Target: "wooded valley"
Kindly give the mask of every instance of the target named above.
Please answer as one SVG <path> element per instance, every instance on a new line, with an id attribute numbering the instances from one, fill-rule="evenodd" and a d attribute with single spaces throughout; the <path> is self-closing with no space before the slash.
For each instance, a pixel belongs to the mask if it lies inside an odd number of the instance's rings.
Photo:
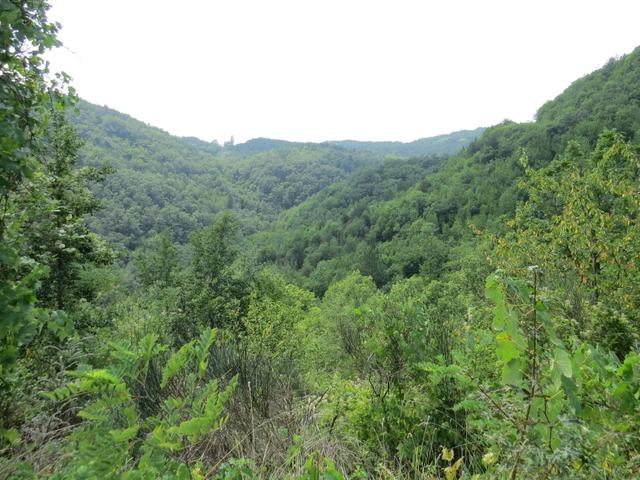
<path id="1" fill-rule="evenodd" d="M 177 137 L 118 112 L 77 98 L 68 76 L 51 74 L 42 55 L 57 44 L 58 26 L 48 20 L 46 1 L 0 1 L 0 478 L 33 479 L 640 479 L 640 48 L 579 79 L 539 109 L 532 123 L 511 122 L 404 143 L 341 141 L 302 143 L 262 138 L 234 145 Z"/>

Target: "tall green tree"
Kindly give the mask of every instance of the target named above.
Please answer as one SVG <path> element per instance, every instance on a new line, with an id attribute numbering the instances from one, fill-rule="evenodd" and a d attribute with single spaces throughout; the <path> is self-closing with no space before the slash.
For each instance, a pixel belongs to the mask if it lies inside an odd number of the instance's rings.
<path id="1" fill-rule="evenodd" d="M 240 328 L 240 320 L 244 315 L 248 307 L 250 290 L 248 280 L 234 268 L 234 262 L 238 254 L 238 223 L 226 212 L 216 222 L 192 235 L 191 244 L 193 251 L 191 271 L 181 279 L 181 309 L 183 315 L 179 324 L 175 325 L 174 332 L 177 338 L 183 339 L 190 338 L 197 326 L 224 327 Z"/>
<path id="2" fill-rule="evenodd" d="M 140 281 L 145 286 L 150 286 L 156 284 L 162 286 L 169 286 L 173 284 L 175 280 L 175 276 L 178 265 L 177 250 L 175 245 L 173 244 L 170 232 L 166 230 L 148 240 L 135 254 L 134 261 Z"/>
<path id="3" fill-rule="evenodd" d="M 229 213 L 224 213 L 216 222 L 194 234 L 191 239 L 194 250 L 193 263 L 194 273 L 199 280 L 206 284 L 213 284 L 222 277 L 238 254 L 237 238 L 239 226 Z"/>
<path id="4" fill-rule="evenodd" d="M 60 44 L 55 35 L 60 26 L 47 20 L 48 1 L 39 0 L 1 0 L 0 5 L 0 445 L 15 438 L 15 430 L 10 428 L 13 417 L 15 379 L 11 376 L 17 360 L 46 323 L 55 331 L 60 329 L 60 322 L 36 306 L 36 290 L 48 270 L 24 252 L 29 244 L 25 234 L 25 213 L 14 210 L 16 197 L 20 196 L 25 180 L 33 180 L 42 166 L 37 147 L 46 128 L 50 110 L 63 108 L 73 90 L 67 87 L 68 78 L 64 74 L 51 75 L 43 56 L 46 51 Z"/>
<path id="5" fill-rule="evenodd" d="M 46 267 L 47 271 L 37 291 L 39 305 L 63 311 L 70 307 L 74 298 L 91 293 L 79 291 L 79 277 L 83 269 L 91 265 L 106 265 L 114 259 L 110 250 L 102 240 L 85 225 L 85 218 L 100 209 L 100 204 L 88 187 L 92 183 L 103 181 L 108 170 L 89 167 L 76 168 L 78 151 L 82 143 L 62 112 L 55 112 L 44 141 L 38 152 L 43 165 L 33 179 L 24 183 L 16 204 L 17 209 L 25 215 L 26 221 L 24 231 L 27 255 Z"/>
<path id="6" fill-rule="evenodd" d="M 35 287 L 43 271 L 34 260 L 21 255 L 24 239 L 22 227 L 23 217 L 14 213 L 11 208 L 12 199 L 26 178 L 31 178 L 39 167 L 39 160 L 35 152 L 39 136 L 46 124 L 48 108 L 52 105 L 59 107 L 63 104 L 62 90 L 66 82 L 66 76 L 52 77 L 42 56 L 45 51 L 59 44 L 55 36 L 59 26 L 48 21 L 46 15 L 49 5 L 45 0 L 3 0 L 0 4 L 0 388 L 6 388 L 8 380 L 7 376 L 17 357 L 19 349 L 33 338 L 39 325 L 40 314 L 35 308 Z"/>

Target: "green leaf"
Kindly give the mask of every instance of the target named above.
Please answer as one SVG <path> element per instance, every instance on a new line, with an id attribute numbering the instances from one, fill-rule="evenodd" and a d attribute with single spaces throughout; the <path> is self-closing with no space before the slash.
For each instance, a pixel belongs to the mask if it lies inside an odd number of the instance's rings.
<path id="1" fill-rule="evenodd" d="M 20 439 L 18 430 L 16 428 L 12 428 L 10 429 L 4 430 L 0 429 L 0 433 L 1 435 L 8 444 L 14 446 L 20 443 Z"/>
<path id="2" fill-rule="evenodd" d="M 640 365 L 640 355 L 633 352 L 629 352 L 626 356 L 622 365 L 618 369 L 616 373 L 617 375 L 627 381 L 631 381 L 633 379 L 635 370 L 638 365 Z"/>
<path id="3" fill-rule="evenodd" d="M 188 480 L 192 478 L 191 474 L 188 468 L 185 464 L 180 464 L 176 472 L 176 479 L 179 480 Z"/>
<path id="4" fill-rule="evenodd" d="M 562 376 L 561 380 L 563 389 L 575 413 L 578 414 L 581 412 L 581 404 L 579 399 L 577 395 L 577 388 L 575 383 L 573 379 L 565 376 Z"/>
<path id="5" fill-rule="evenodd" d="M 496 304 L 500 304 L 504 301 L 504 297 L 499 279 L 497 273 L 493 273 L 487 277 L 485 288 L 485 296 Z"/>
<path id="6" fill-rule="evenodd" d="M 541 322 L 549 340 L 553 345 L 560 348 L 564 348 L 564 344 L 557 336 L 551 315 L 547 306 L 544 302 L 538 301 L 536 304 L 536 311 L 537 317 Z"/>
<path id="7" fill-rule="evenodd" d="M 170 357 L 165 367 L 162 372 L 161 388 L 165 388 L 170 380 L 182 369 L 185 367 L 192 355 L 194 348 L 194 342 L 193 341 L 184 345 Z"/>
<path id="8" fill-rule="evenodd" d="M 208 364 L 207 360 L 209 355 L 209 351 L 217 335 L 217 330 L 209 328 L 203 331 L 200 336 L 197 348 L 197 354 L 198 376 L 200 378 L 202 378 L 206 370 Z"/>
<path id="9" fill-rule="evenodd" d="M 549 396 L 547 406 L 547 415 L 550 421 L 554 422 L 558 420 L 563 409 L 565 402 L 560 389 L 556 390 L 547 392 Z"/>
<path id="10" fill-rule="evenodd" d="M 503 384 L 508 385 L 518 385 L 522 382 L 521 365 L 521 361 L 514 358 L 504 365 L 502 369 L 502 380 Z"/>
<path id="11" fill-rule="evenodd" d="M 556 348 L 554 352 L 554 359 L 555 365 L 559 370 L 563 376 L 571 378 L 573 376 L 572 365 L 570 357 L 567 351 L 560 348 Z"/>
<path id="12" fill-rule="evenodd" d="M 522 354 L 513 340 L 512 336 L 505 332 L 497 334 L 496 338 L 498 342 L 498 345 L 496 349 L 496 353 L 499 360 L 506 363 L 513 359 L 518 359 Z"/>
<path id="13" fill-rule="evenodd" d="M 523 303 L 529 302 L 532 291 L 531 286 L 524 280 L 508 277 L 504 279 L 508 286 L 519 298 Z"/>
<path id="14" fill-rule="evenodd" d="M 148 374 L 149 365 L 152 357 L 158 352 L 163 350 L 163 346 L 161 345 L 157 347 L 158 336 L 155 334 L 147 334 L 140 342 L 139 347 L 139 351 L 141 355 L 142 359 L 144 363 L 143 372 L 145 376 Z"/>
<path id="15" fill-rule="evenodd" d="M 132 426 L 124 429 L 110 430 L 109 433 L 116 442 L 121 443 L 127 442 L 134 438 L 137 434 L 139 428 L 137 424 Z"/>
<path id="16" fill-rule="evenodd" d="M 496 305 L 496 307 L 494 311 L 494 315 L 492 325 L 495 330 L 500 330 L 504 329 L 505 324 L 505 320 L 506 320 L 509 312 L 507 306 L 502 302 Z"/>

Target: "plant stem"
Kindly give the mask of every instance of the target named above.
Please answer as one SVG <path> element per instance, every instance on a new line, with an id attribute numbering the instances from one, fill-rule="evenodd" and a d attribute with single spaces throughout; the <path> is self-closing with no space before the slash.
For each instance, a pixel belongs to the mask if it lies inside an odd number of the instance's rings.
<path id="1" fill-rule="evenodd" d="M 531 370 L 529 394 L 524 419 L 520 428 L 520 433 L 519 446 L 515 461 L 510 476 L 510 480 L 515 480 L 517 477 L 517 473 L 522 453 L 526 444 L 526 434 L 531 412 L 532 404 L 536 394 L 537 374 L 537 294 L 538 270 L 533 270 L 532 320 L 533 326 L 532 335 Z"/>

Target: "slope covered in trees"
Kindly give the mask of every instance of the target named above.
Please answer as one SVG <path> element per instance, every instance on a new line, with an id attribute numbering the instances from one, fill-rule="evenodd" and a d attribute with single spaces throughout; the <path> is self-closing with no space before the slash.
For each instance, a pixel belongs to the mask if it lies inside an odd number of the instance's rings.
<path id="1" fill-rule="evenodd" d="M 141 240 L 169 228 L 177 241 L 185 242 L 190 232 L 211 222 L 215 215 L 225 210 L 233 210 L 248 228 L 260 230 L 280 212 L 353 170 L 379 161 L 375 156 L 348 152 L 343 149 L 314 145 L 292 144 L 245 156 L 228 153 L 220 146 L 195 139 L 180 139 L 112 110 L 80 102 L 78 116 L 71 117 L 84 143 L 81 152 L 81 162 L 86 165 L 109 165 L 116 171 L 101 185 L 94 188 L 104 207 L 91 221 L 92 227 L 115 243 L 134 249 Z"/>
<path id="2" fill-rule="evenodd" d="M 80 136 L 85 142 L 80 153 L 81 164 L 92 166 L 111 166 L 116 170 L 101 184 L 93 188 L 105 207 L 90 220 L 91 227 L 114 243 L 132 249 L 138 246 L 141 240 L 169 228 L 177 241 L 184 243 L 190 232 L 211 222 L 215 215 L 225 210 L 232 210 L 242 222 L 244 229 L 248 232 L 264 229 L 281 212 L 298 204 L 316 192 L 357 170 L 380 163 L 385 154 L 404 155 L 404 143 L 381 151 L 326 144 L 299 143 L 265 139 L 254 139 L 243 144 L 222 146 L 192 138 L 178 138 L 113 110 L 81 101 L 78 105 L 78 113 L 69 115 Z M 424 154 L 454 152 L 468 144 L 479 133 L 475 131 L 422 140 L 419 146 L 411 148 Z"/>
<path id="3" fill-rule="evenodd" d="M 305 284 L 319 294 L 327 288 L 329 280 L 355 269 L 374 277 L 379 286 L 401 276 L 410 276 L 423 269 L 432 269 L 432 275 L 438 275 L 447 256 L 444 244 L 458 245 L 460 241 L 472 237 L 474 229 L 502 229 L 502 215 L 513 216 L 517 203 L 527 197 L 518 184 L 528 168 L 541 168 L 563 151 L 570 139 L 586 150 L 593 149 L 602 130 L 615 128 L 632 142 L 640 132 L 638 94 L 640 52 L 636 51 L 575 82 L 555 99 L 542 106 L 535 122 L 522 124 L 506 121 L 487 130 L 459 154 L 450 158 L 436 171 L 415 172 L 413 185 L 401 185 L 394 196 L 371 196 L 367 191 L 368 174 L 346 179 L 287 213 L 270 235 L 272 245 L 265 248 L 265 257 L 309 279 Z M 383 169 L 391 167 L 385 166 L 376 174 L 384 177 Z M 400 258 L 396 251 L 402 251 L 404 258 Z M 369 266 L 362 267 L 363 257 Z"/>
<path id="4" fill-rule="evenodd" d="M 2 35 L 0 198 L 0 478 L 47 479 L 625 479 L 640 477 L 640 148 L 634 110 L 640 49 L 579 80 L 551 103 L 543 106 L 535 123 L 516 124 L 509 121 L 486 130 L 469 148 L 440 165 L 441 158 L 381 159 L 354 156 L 345 162 L 344 149 L 317 145 L 279 145 L 276 149 L 237 155 L 194 139 L 179 140 L 115 113 L 81 105 L 81 114 L 98 117 L 77 126 L 89 144 L 81 154 L 79 138 L 60 111 L 74 100 L 53 84 L 39 58 L 55 42 L 57 27 L 46 21 L 47 5 L 43 1 L 8 2 L 0 13 Z M 97 193 L 118 212 L 133 215 L 133 186 L 121 192 L 100 187 L 110 180 L 106 165 L 156 176 L 141 189 L 153 201 L 155 180 L 184 181 L 180 188 L 195 184 L 199 175 L 214 182 L 208 161 L 240 198 L 272 203 L 268 214 L 284 211 L 276 229 L 247 237 L 256 225 L 242 225 L 242 208 L 215 215 L 217 209 L 177 233 L 159 210 L 147 210 L 150 229 L 121 232 L 117 218 L 95 216 Z M 325 164 L 347 171 L 354 158 L 364 163 L 343 180 L 301 191 L 307 166 Z M 136 249 L 119 263 L 108 244 L 86 225 L 98 226 Z M 181 196 L 187 220 L 199 211 Z M 293 196 L 271 196 L 275 187 L 285 187 Z M 301 164 L 289 181 L 286 166 Z"/>

